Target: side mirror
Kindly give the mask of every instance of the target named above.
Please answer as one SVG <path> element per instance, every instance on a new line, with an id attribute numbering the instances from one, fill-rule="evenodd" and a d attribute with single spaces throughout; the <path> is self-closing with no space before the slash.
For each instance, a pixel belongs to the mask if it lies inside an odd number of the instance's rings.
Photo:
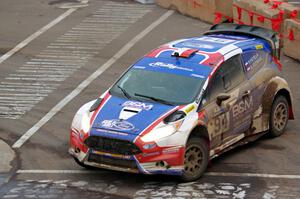
<path id="1" fill-rule="evenodd" d="M 218 106 L 221 106 L 222 102 L 227 100 L 232 96 L 230 94 L 226 93 L 220 93 L 217 97 L 217 98 L 216 102 Z"/>

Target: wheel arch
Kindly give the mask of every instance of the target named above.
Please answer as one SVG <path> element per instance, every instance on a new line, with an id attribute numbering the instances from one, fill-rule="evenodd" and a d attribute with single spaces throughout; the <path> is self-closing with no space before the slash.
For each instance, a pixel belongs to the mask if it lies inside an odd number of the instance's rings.
<path id="1" fill-rule="evenodd" d="M 292 95 L 289 87 L 287 82 L 283 78 L 276 76 L 270 80 L 264 91 L 262 102 L 263 109 L 264 121 L 268 123 L 272 106 L 273 103 L 276 97 L 281 95 L 285 97 L 287 99 L 289 106 L 289 119 L 294 119 L 294 117 L 292 105 Z"/>
<path id="2" fill-rule="evenodd" d="M 202 138 L 205 140 L 206 140 L 206 141 L 208 145 L 209 150 L 210 148 L 210 138 L 207 127 L 203 125 L 197 125 L 197 126 L 193 128 L 193 129 L 190 133 L 188 137 L 187 142 L 191 137 L 195 137 Z"/>

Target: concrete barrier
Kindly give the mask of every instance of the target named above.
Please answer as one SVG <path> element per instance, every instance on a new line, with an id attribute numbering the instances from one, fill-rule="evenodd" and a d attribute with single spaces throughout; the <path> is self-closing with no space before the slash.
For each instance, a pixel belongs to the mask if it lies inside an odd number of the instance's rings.
<path id="1" fill-rule="evenodd" d="M 156 0 L 156 3 L 161 6 L 165 8 L 172 9 L 176 10 L 185 15 L 191 16 L 192 17 L 197 18 L 206 22 L 213 23 L 217 20 L 217 22 L 222 22 L 227 21 L 227 20 L 232 18 L 233 15 L 232 10 L 232 0 Z"/>
<path id="2" fill-rule="evenodd" d="M 284 21 L 284 36 L 285 34 L 284 41 L 284 54 L 295 59 L 300 60 L 300 20 L 288 19 Z"/>
<path id="3" fill-rule="evenodd" d="M 279 33 L 283 41 L 284 49 L 285 54 L 296 59 L 300 60 L 300 9 L 288 3 L 287 0 L 156 0 L 157 4 L 165 8 L 174 9 L 185 15 L 191 16 L 210 23 L 220 23 L 226 21 L 233 21 L 236 23 L 257 26 L 273 30 Z"/>
<path id="4" fill-rule="evenodd" d="M 282 34 L 284 30 L 283 24 L 285 19 L 296 18 L 300 18 L 300 11 L 297 10 L 300 9 L 290 4 L 285 1 L 281 0 L 272 1 L 268 0 L 255 0 L 251 1 L 247 0 L 233 0 L 233 17 L 235 22 L 248 25 L 252 25 L 262 27 L 273 30 Z"/>

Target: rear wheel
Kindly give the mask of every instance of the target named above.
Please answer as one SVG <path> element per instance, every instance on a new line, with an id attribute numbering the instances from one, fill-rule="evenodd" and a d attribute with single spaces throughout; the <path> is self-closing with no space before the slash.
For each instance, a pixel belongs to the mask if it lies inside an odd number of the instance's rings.
<path id="1" fill-rule="evenodd" d="M 196 180 L 200 177 L 202 176 L 206 169 L 208 164 L 209 155 L 208 148 L 206 141 L 201 138 L 193 137 L 188 140 L 185 152 L 184 163 L 184 169 L 182 179 L 184 181 L 192 181 Z"/>
<path id="2" fill-rule="evenodd" d="M 289 113 L 288 103 L 285 97 L 281 96 L 278 96 L 274 101 L 272 106 L 270 118 L 270 128 L 269 135 L 273 137 L 277 137 L 283 134 L 288 122 L 288 111 Z"/>

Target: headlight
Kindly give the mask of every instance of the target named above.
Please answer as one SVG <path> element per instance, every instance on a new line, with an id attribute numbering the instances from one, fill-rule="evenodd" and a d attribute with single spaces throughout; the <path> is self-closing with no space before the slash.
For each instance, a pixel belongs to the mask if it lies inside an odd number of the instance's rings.
<path id="1" fill-rule="evenodd" d="M 184 119 L 186 117 L 186 113 L 182 111 L 176 111 L 174 112 L 168 116 L 164 119 L 164 123 L 168 124 L 174 122 Z"/>
<path id="2" fill-rule="evenodd" d="M 179 121 L 178 121 L 171 124 L 164 125 L 164 126 L 153 129 L 152 131 L 141 138 L 142 141 L 145 142 L 149 142 L 156 141 L 169 136 L 175 133 L 180 127 L 183 122 L 183 120 Z"/>
<path id="3" fill-rule="evenodd" d="M 91 128 L 90 122 L 90 118 L 87 113 L 85 113 L 82 118 L 81 123 L 81 127 L 84 132 L 87 133 L 90 131 L 90 126 Z"/>

